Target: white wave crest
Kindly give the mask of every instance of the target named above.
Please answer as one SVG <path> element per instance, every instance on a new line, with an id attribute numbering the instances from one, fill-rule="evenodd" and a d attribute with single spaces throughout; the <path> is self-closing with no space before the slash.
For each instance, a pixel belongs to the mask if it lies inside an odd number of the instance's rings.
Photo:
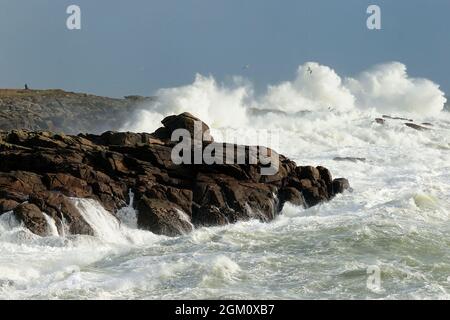
<path id="1" fill-rule="evenodd" d="M 300 116 L 304 120 L 308 120 L 302 112 L 313 112 L 315 118 L 332 115 L 346 116 L 351 111 L 358 113 L 373 110 L 379 113 L 391 113 L 399 115 L 435 116 L 443 110 L 446 100 L 445 96 L 437 84 L 427 79 L 409 77 L 405 64 L 394 62 L 377 65 L 353 77 L 341 77 L 331 68 L 315 62 L 308 62 L 298 67 L 295 79 L 268 86 L 264 94 L 256 95 L 250 82 L 236 76 L 231 86 L 218 82 L 211 76 L 204 76 L 197 74 L 193 83 L 180 87 L 161 89 L 156 92 L 157 101 L 141 107 L 121 129 L 138 132 L 152 132 L 160 126 L 162 117 L 187 111 L 202 119 L 213 128 L 276 127 L 286 124 L 286 119 Z M 297 121 L 293 126 L 301 126 Z M 282 116 L 283 121 L 277 121 Z"/>

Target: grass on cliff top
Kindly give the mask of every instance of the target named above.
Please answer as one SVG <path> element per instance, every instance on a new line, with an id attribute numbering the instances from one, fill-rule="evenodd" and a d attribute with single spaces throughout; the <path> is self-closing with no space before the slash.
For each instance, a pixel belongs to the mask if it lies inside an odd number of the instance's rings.
<path id="1" fill-rule="evenodd" d="M 21 89 L 0 89 L 0 98 L 5 97 L 22 97 L 43 96 L 63 96 L 72 95 L 76 94 L 72 92 L 67 92 L 63 90 L 59 89 L 37 90 L 27 89 L 29 90 Z"/>
<path id="2" fill-rule="evenodd" d="M 91 94 L 84 93 L 80 93 L 65 91 L 61 89 L 46 89 L 42 90 L 26 89 L 0 89 L 0 98 L 18 98 L 46 97 L 66 97 L 70 96 L 74 97 L 91 97 L 104 98 L 114 100 L 129 100 L 133 101 L 150 100 L 154 100 L 154 97 L 147 97 L 135 95 L 126 96 L 122 98 L 103 97 Z"/>

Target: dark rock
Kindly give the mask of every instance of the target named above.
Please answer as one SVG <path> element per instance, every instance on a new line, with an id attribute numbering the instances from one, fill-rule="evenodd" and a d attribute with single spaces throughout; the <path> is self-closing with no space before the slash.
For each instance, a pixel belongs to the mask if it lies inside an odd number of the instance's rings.
<path id="1" fill-rule="evenodd" d="M 307 207 L 311 207 L 316 205 L 323 201 L 323 197 L 321 196 L 319 188 L 314 186 L 315 187 L 311 187 L 302 191 Z"/>
<path id="2" fill-rule="evenodd" d="M 284 188 L 282 192 L 281 193 L 280 197 L 283 202 L 283 203 L 288 202 L 298 206 L 307 207 L 306 201 L 302 192 L 297 189 L 292 187 L 287 187 L 289 188 Z"/>
<path id="3" fill-rule="evenodd" d="M 208 205 L 204 206 L 199 206 L 194 209 L 193 219 L 192 219 L 196 226 L 202 226 L 206 227 L 213 226 L 225 225 L 230 223 L 229 216 L 233 214 L 228 212 L 229 209 L 224 210 L 217 207 L 213 205 Z"/>
<path id="4" fill-rule="evenodd" d="M 117 146 L 134 147 L 146 145 L 151 144 L 159 144 L 164 145 L 164 142 L 159 139 L 154 135 L 146 133 L 120 132 L 108 131 L 98 136 L 94 135 L 90 134 L 91 135 L 80 134 L 79 136 L 90 140 L 98 144 L 106 146 Z"/>
<path id="5" fill-rule="evenodd" d="M 124 96 L 125 99 L 136 101 L 145 101 L 149 98 L 143 96 L 137 95 L 127 95 L 129 96 Z"/>
<path id="6" fill-rule="evenodd" d="M 173 132 L 177 129 L 186 129 L 190 134 L 193 140 L 197 138 L 195 135 L 195 125 L 198 124 L 199 134 L 203 135 L 200 137 L 202 141 L 213 141 L 212 137 L 209 133 L 209 126 L 202 121 L 191 114 L 187 112 L 185 112 L 179 115 L 168 116 L 162 120 L 162 124 L 164 125 L 165 131 L 160 131 L 160 135 L 162 139 L 166 139 L 171 136 Z M 158 137 L 157 131 L 153 134 Z"/>
<path id="7" fill-rule="evenodd" d="M 332 184 L 333 190 L 333 191 L 335 194 L 342 193 L 346 190 L 350 189 L 350 185 L 348 180 L 344 178 L 336 178 L 338 179 L 334 179 Z"/>
<path id="8" fill-rule="evenodd" d="M 27 200 L 29 195 L 35 192 L 46 190 L 46 189 L 39 175 L 31 172 L 17 171 L 10 171 L 8 172 L 0 172 L 0 197 L 8 200 L 12 200 L 18 202 L 23 202 Z M 0 153 L 0 159 L 4 159 L 1 157 L 2 153 Z M 5 161 L 3 165 L 7 165 Z M 26 166 L 26 164 L 22 163 L 21 164 Z M 0 163 L 0 167 L 2 166 Z"/>
<path id="9" fill-rule="evenodd" d="M 336 157 L 332 159 L 335 161 L 343 161 L 358 162 L 358 161 L 362 162 L 366 161 L 366 158 L 352 157 Z"/>
<path id="10" fill-rule="evenodd" d="M 0 200 L 0 214 L 14 210 L 19 204 L 19 203 L 13 200 L 1 199 Z"/>
<path id="11" fill-rule="evenodd" d="M 181 209 L 177 207 L 171 202 L 157 199 L 150 199 L 144 196 L 138 201 L 137 210 L 139 211 L 138 220 L 138 226 L 143 229 L 151 231 L 157 234 L 172 236 L 183 234 L 192 231 L 193 227 L 189 220 L 189 218 Z"/>
<path id="12" fill-rule="evenodd" d="M 405 123 L 405 125 L 416 130 L 421 131 L 427 131 L 432 129 L 425 127 L 412 123 Z"/>
<path id="13" fill-rule="evenodd" d="M 0 288 L 3 287 L 13 287 L 15 284 L 15 282 L 11 280 L 4 279 L 0 279 Z"/>
<path id="14" fill-rule="evenodd" d="M 320 173 L 318 169 L 314 167 L 310 166 L 305 166 L 303 167 L 297 167 L 296 172 L 297 170 L 297 174 L 300 179 L 305 179 L 316 180 L 320 179 Z"/>
<path id="15" fill-rule="evenodd" d="M 14 213 L 19 220 L 23 222 L 26 227 L 32 232 L 38 235 L 43 236 L 48 236 L 48 225 L 46 219 L 41 211 L 35 204 L 25 203 L 20 205 L 14 209 Z"/>
<path id="16" fill-rule="evenodd" d="M 170 141 L 171 133 L 178 128 L 187 129 L 192 135 L 195 121 L 200 120 L 187 113 L 163 119 L 164 127 L 152 134 L 108 131 L 101 135 L 85 134 L 73 136 L 48 132 L 34 132 L 23 130 L 0 132 L 0 212 L 12 210 L 32 232 L 41 235 L 47 234 L 47 225 L 43 212 L 53 218 L 61 235 L 63 224 L 70 233 L 93 235 L 94 231 L 68 197 L 87 198 L 97 200 L 114 216 L 115 212 L 129 203 L 129 190 L 134 192 L 134 205 L 137 210 L 139 227 L 160 234 L 172 236 L 188 232 L 195 226 L 212 226 L 254 219 L 266 222 L 276 218 L 286 201 L 306 208 L 331 199 L 338 193 L 350 188 L 346 179 L 333 179 L 329 170 L 323 167 L 301 166 L 272 150 L 266 152 L 279 162 L 278 171 L 270 175 L 262 174 L 263 165 L 252 151 L 255 147 L 224 144 L 213 142 L 209 137 L 199 145 L 202 149 L 215 150 L 214 159 L 227 159 L 227 147 L 234 150 L 234 164 L 174 164 L 171 157 L 172 149 L 176 142 Z M 209 127 L 199 121 L 202 133 L 207 133 Z M 238 158 L 244 158 L 246 164 L 236 164 Z M 193 148 L 197 145 L 190 145 L 191 157 Z"/>
<path id="17" fill-rule="evenodd" d="M 333 179 L 332 178 L 331 172 L 326 168 L 321 166 L 318 166 L 317 169 L 318 170 L 320 174 L 320 178 L 324 181 L 326 185 L 331 185 Z"/>
<path id="18" fill-rule="evenodd" d="M 72 197 L 84 198 L 88 197 L 92 195 L 92 188 L 86 181 L 67 174 L 59 173 L 54 174 L 50 173 L 44 176 L 43 180 L 47 187 L 48 191 L 59 191 L 62 193 Z"/>
<path id="19" fill-rule="evenodd" d="M 277 213 L 275 206 L 275 201 L 272 188 L 268 185 L 249 181 L 238 181 L 228 176 L 222 174 L 208 175 L 202 174 L 197 177 L 196 186 L 194 190 L 194 202 L 198 205 L 193 207 L 193 223 L 198 226 L 205 225 L 211 225 L 211 220 L 205 217 L 205 213 L 210 212 L 213 216 L 213 221 L 218 221 L 217 224 L 234 223 L 241 220 L 258 219 L 262 221 L 269 221 L 273 219 Z"/>
<path id="20" fill-rule="evenodd" d="M 94 235 L 94 232 L 92 228 L 84 219 L 80 213 L 70 201 L 67 197 L 60 193 L 56 192 L 39 192 L 41 193 L 34 194 L 30 196 L 29 202 L 37 206 L 42 212 L 46 212 L 49 216 L 53 218 L 57 227 L 59 234 L 62 234 L 66 231 L 61 229 L 65 226 L 71 234 L 75 234 Z"/>
<path id="21" fill-rule="evenodd" d="M 376 123 L 381 124 L 385 124 L 386 121 L 384 119 L 380 118 L 377 118 L 375 119 Z"/>
<path id="22" fill-rule="evenodd" d="M 319 171 L 321 180 L 324 182 L 327 188 L 327 193 L 328 191 L 329 196 L 332 196 L 332 183 L 333 179 L 331 173 L 327 168 L 320 166 L 316 167 Z"/>
<path id="23" fill-rule="evenodd" d="M 383 115 L 382 117 L 387 119 L 398 120 L 413 122 L 414 120 L 406 118 L 400 117 L 395 117 L 387 115 Z"/>
<path id="24" fill-rule="evenodd" d="M 302 179 L 300 180 L 298 185 L 300 190 L 307 189 L 309 189 L 313 187 L 313 181 L 309 179 Z"/>

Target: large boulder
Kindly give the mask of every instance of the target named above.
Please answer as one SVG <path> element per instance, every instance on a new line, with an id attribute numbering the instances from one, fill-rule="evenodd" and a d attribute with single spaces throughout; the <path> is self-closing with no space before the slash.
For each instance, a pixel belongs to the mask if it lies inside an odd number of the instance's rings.
<path id="1" fill-rule="evenodd" d="M 187 112 L 177 115 L 168 116 L 162 120 L 163 127 L 157 130 L 153 135 L 158 138 L 165 140 L 170 140 L 173 132 L 178 129 L 184 129 L 188 131 L 190 135 L 193 140 L 197 140 L 198 137 L 203 141 L 212 142 L 213 139 L 209 132 L 210 127 L 198 118 Z"/>
<path id="2" fill-rule="evenodd" d="M 137 209 L 139 212 L 137 223 L 140 228 L 151 231 L 157 234 L 163 235 L 174 236 L 187 233 L 193 230 L 193 226 L 190 221 L 190 217 L 179 208 L 171 202 L 157 199 L 150 199 L 144 196 L 140 200 L 137 205 Z"/>
<path id="3" fill-rule="evenodd" d="M 419 131 L 426 131 L 431 130 L 430 128 L 419 125 L 412 123 L 405 123 L 406 126 Z"/>
<path id="4" fill-rule="evenodd" d="M 334 179 L 332 185 L 333 191 L 335 194 L 342 193 L 346 190 L 351 190 L 350 185 L 348 180 L 344 178 L 337 178 L 339 179 Z"/>

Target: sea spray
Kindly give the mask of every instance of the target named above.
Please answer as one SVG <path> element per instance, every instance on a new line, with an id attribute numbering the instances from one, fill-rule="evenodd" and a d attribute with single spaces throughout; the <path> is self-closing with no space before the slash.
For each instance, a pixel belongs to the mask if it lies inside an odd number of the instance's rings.
<path id="1" fill-rule="evenodd" d="M 179 209 L 176 209 L 176 211 L 180 219 L 181 220 L 189 224 L 191 228 L 191 230 L 194 230 L 195 228 L 191 221 L 190 217 L 189 217 L 186 213 Z M 182 235 L 184 233 L 183 230 L 179 230 Z"/>
<path id="2" fill-rule="evenodd" d="M 450 205 L 450 156 L 447 148 L 450 144 L 450 114 L 440 111 L 441 92 L 436 87 L 408 76 L 399 65 L 375 68 L 366 75 L 353 75 L 359 89 L 351 89 L 348 80 L 327 69 L 311 65 L 316 77 L 330 77 L 329 88 L 311 88 L 311 94 L 294 84 L 289 85 L 292 95 L 274 105 L 264 102 L 275 101 L 276 90 L 284 90 L 284 86 L 274 85 L 275 90 L 255 97 L 250 85 L 227 88 L 212 78 L 198 79 L 196 85 L 169 91 L 156 109 L 148 108 L 146 112 L 158 115 L 153 118 L 130 119 L 130 127 L 151 132 L 158 127 L 163 115 L 183 111 L 206 113 L 216 129 L 231 127 L 235 136 L 246 135 L 250 143 L 255 135 L 240 128 L 275 127 L 281 131 L 280 152 L 302 165 L 307 163 L 329 167 L 335 175 L 350 177 L 354 191 L 337 196 L 333 201 L 308 209 L 286 204 L 281 215 L 268 224 L 255 220 L 230 225 L 195 229 L 192 233 L 172 238 L 157 236 L 147 231 L 137 230 L 133 221 L 136 213 L 131 205 L 116 214 L 118 218 L 131 217 L 120 222 L 93 200 L 77 199 L 87 220 L 97 227 L 95 236 L 41 237 L 32 234 L 22 227 L 11 212 L 0 216 L 0 280 L 9 284 L 0 288 L 0 298 L 29 298 L 188 299 L 372 299 L 450 298 L 450 259 L 448 252 L 450 229 L 449 219 Z M 400 116 L 411 112 L 416 123 L 431 122 L 432 130 L 421 132 L 405 126 L 403 121 L 387 119 L 384 125 L 373 121 L 384 113 Z M 367 288 L 368 270 L 377 267 L 382 275 L 381 291 L 376 294 Z M 215 110 L 216 100 L 228 94 L 232 95 L 225 100 L 239 116 L 224 115 Z M 385 90 L 378 92 L 372 86 L 376 79 L 384 79 L 383 86 L 401 87 L 398 93 Z M 366 161 L 333 161 L 337 157 L 364 157 Z M 300 69 L 299 75 L 302 86 L 310 79 Z M 319 96 L 335 90 L 336 100 Z M 350 99 L 349 91 L 354 98 L 354 105 L 349 108 L 346 99 Z M 321 82 L 312 78 L 311 85 Z M 392 81 L 387 76 L 391 71 L 393 75 Z M 365 89 L 368 97 L 360 96 Z M 197 101 L 202 101 L 201 108 L 197 107 Z M 247 111 L 260 107 L 258 112 Z M 202 86 L 210 87 L 204 92 Z"/>
<path id="3" fill-rule="evenodd" d="M 220 83 L 211 76 L 196 75 L 194 82 L 185 86 L 158 90 L 155 94 L 157 101 L 141 106 L 122 127 L 122 131 L 149 132 L 156 130 L 160 119 L 168 115 L 189 111 L 210 125 L 213 129 L 230 127 L 235 128 L 245 128 L 249 126 L 255 128 L 277 128 L 286 126 L 286 120 L 294 118 L 298 127 L 298 123 L 304 116 L 304 112 L 313 112 L 313 117 L 327 117 L 331 114 L 338 115 L 344 113 L 373 110 L 404 115 L 409 114 L 421 117 L 439 114 L 443 110 L 446 99 L 438 85 L 427 79 L 415 78 L 409 76 L 405 65 L 399 62 L 393 62 L 377 65 L 352 77 L 341 77 L 332 68 L 313 62 L 308 62 L 298 67 L 295 79 L 268 86 L 266 92 L 256 96 L 251 84 L 237 80 L 230 87 Z M 256 116 L 252 110 L 262 110 L 268 115 L 261 121 L 261 112 Z"/>
<path id="4" fill-rule="evenodd" d="M 43 212 L 44 217 L 47 223 L 48 230 L 48 234 L 51 236 L 59 236 L 58 230 L 54 219 Z"/>
<path id="5" fill-rule="evenodd" d="M 129 201 L 128 205 L 124 207 L 117 212 L 117 216 L 121 222 L 127 226 L 128 227 L 133 229 L 137 229 L 137 217 L 136 212 L 133 206 L 134 206 L 134 194 L 130 189 L 129 192 Z"/>
<path id="6" fill-rule="evenodd" d="M 96 237 L 107 243 L 128 244 L 133 244 L 137 245 L 150 243 L 159 237 L 150 232 L 133 228 L 133 223 L 129 222 L 137 219 L 129 217 L 136 212 L 128 206 L 123 209 L 128 213 L 124 214 L 123 211 L 117 217 L 104 209 L 102 205 L 97 201 L 92 199 L 87 199 L 71 198 L 71 201 L 79 211 L 85 220 L 93 229 Z M 126 216 L 128 220 L 129 225 L 123 224 L 118 217 L 121 217 Z"/>

